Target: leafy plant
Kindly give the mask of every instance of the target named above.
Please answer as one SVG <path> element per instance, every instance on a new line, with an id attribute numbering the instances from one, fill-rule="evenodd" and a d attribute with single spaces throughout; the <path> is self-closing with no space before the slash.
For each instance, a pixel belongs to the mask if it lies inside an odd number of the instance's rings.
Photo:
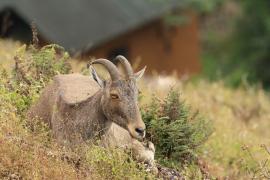
<path id="1" fill-rule="evenodd" d="M 148 136 L 153 142 L 156 146 L 156 155 L 160 162 L 164 164 L 168 164 L 168 163 L 172 166 L 176 165 L 180 163 L 185 163 L 190 162 L 195 159 L 196 155 L 196 148 L 201 144 L 208 138 L 212 131 L 210 123 L 199 114 L 201 113 L 197 112 L 193 113 L 190 107 L 187 106 L 184 101 L 180 100 L 180 95 L 178 91 L 171 89 L 166 98 L 162 101 L 155 97 L 152 98 L 152 102 L 148 105 L 142 109 L 142 115 L 147 127 Z"/>
<path id="2" fill-rule="evenodd" d="M 69 72 L 71 68 L 67 61 L 69 57 L 68 53 L 60 46 L 52 44 L 45 46 L 40 49 L 38 49 L 33 46 L 26 47 L 25 45 L 20 48 L 17 52 L 14 58 L 15 62 L 15 66 L 13 72 L 10 83 L 10 88 L 15 92 L 14 97 L 23 101 L 16 102 L 16 107 L 18 107 L 18 112 L 22 112 L 26 110 L 34 100 L 38 97 L 40 92 L 45 86 L 55 75 L 60 74 L 65 74 Z"/>

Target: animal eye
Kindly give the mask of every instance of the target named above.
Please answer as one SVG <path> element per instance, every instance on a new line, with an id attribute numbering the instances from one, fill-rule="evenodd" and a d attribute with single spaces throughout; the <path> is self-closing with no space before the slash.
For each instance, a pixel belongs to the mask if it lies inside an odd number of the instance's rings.
<path id="1" fill-rule="evenodd" d="M 119 99 L 119 96 L 116 94 L 110 94 L 111 98 L 114 99 Z"/>

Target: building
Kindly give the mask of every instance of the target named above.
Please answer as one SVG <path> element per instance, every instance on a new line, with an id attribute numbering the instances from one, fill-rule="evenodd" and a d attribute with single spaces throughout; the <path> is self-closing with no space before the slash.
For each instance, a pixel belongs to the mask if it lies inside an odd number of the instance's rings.
<path id="1" fill-rule="evenodd" d="M 71 54 L 76 55 L 80 54 L 84 57 L 93 56 L 97 58 L 106 58 L 113 59 L 116 55 L 121 54 L 127 57 L 133 64 L 139 58 L 142 62 L 139 64 L 148 66 L 148 72 L 154 71 L 167 73 L 176 72 L 179 74 L 190 73 L 196 73 L 200 71 L 200 66 L 199 55 L 200 51 L 197 22 L 197 17 L 191 12 L 185 11 L 182 7 L 181 0 L 170 0 L 166 1 L 154 0 L 82 0 L 17 0 L 1 0 L 0 5 L 0 36 L 18 39 L 28 43 L 31 39 L 31 29 L 29 24 L 35 23 L 39 31 L 40 39 L 43 44 L 50 43 L 57 43 L 66 48 Z M 181 13 L 188 17 L 187 21 L 180 24 L 168 25 L 166 15 L 170 12 Z"/>

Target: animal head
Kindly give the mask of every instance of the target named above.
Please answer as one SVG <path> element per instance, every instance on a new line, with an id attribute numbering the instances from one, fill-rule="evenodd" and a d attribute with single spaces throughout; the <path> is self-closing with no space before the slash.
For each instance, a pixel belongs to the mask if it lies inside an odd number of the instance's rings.
<path id="1" fill-rule="evenodd" d="M 138 89 L 136 83 L 137 80 L 142 77 L 146 67 L 137 73 L 133 73 L 132 67 L 128 61 L 124 56 L 117 56 L 116 59 L 120 61 L 123 66 L 125 75 L 121 76 L 117 68 L 111 61 L 104 59 L 97 59 L 90 64 L 100 64 L 104 66 L 108 71 L 110 75 L 111 80 L 106 81 L 101 79 L 97 74 L 94 68 L 90 66 L 91 73 L 94 79 L 99 85 L 103 89 L 103 94 L 101 100 L 101 105 L 104 113 L 107 119 L 113 122 L 126 129 L 130 134 L 134 138 L 141 140 L 145 135 L 145 125 L 141 117 L 138 105 Z"/>

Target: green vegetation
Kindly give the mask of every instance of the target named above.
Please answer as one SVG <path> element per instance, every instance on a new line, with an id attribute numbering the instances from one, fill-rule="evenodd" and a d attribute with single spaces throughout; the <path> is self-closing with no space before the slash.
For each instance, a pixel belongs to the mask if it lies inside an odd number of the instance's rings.
<path id="1" fill-rule="evenodd" d="M 269 43 L 270 31 L 269 25 L 270 15 L 269 1 L 265 0 L 258 1 L 250 0 L 240 1 L 232 0 L 228 1 L 224 1 L 223 5 L 231 3 L 232 8 L 238 9 L 236 13 L 226 18 L 226 12 L 219 7 L 213 15 L 217 17 L 216 24 L 209 24 L 213 26 L 223 23 L 223 28 L 230 30 L 212 28 L 211 32 L 206 32 L 208 38 L 205 43 L 207 45 L 205 49 L 206 50 L 204 58 L 206 76 L 213 80 L 224 79 L 230 85 L 236 87 L 240 85 L 244 82 L 255 84 L 261 83 L 265 88 L 270 88 L 270 74 L 268 68 L 270 64 L 269 61 L 270 56 L 269 51 L 270 47 Z M 223 19 L 219 22 L 218 18 Z"/>
<path id="2" fill-rule="evenodd" d="M 94 146 L 89 147 L 87 152 L 86 155 L 86 159 L 91 168 L 94 168 L 98 173 L 102 179 L 142 179 L 146 178 L 150 179 L 154 179 L 154 175 L 150 173 L 146 173 L 143 164 L 139 164 L 132 160 L 130 154 L 120 149 L 115 149 L 111 148 L 107 149 L 96 146 L 92 145 Z"/>
<path id="3" fill-rule="evenodd" d="M 270 15 L 269 1 L 265 0 L 258 1 L 247 0 L 238 4 L 242 7 L 243 13 L 239 19 L 237 19 L 235 26 L 235 30 L 232 35 L 231 39 L 229 43 L 230 44 L 228 60 L 228 64 L 227 66 L 232 70 L 227 73 L 234 73 L 231 75 L 238 77 L 237 74 L 247 74 L 247 78 L 250 82 L 254 82 L 261 81 L 265 87 L 270 86 L 270 74 L 268 68 L 270 64 L 268 59 L 270 58 L 269 51 L 270 47 L 269 43 L 270 31 L 269 25 Z"/>
<path id="4" fill-rule="evenodd" d="M 210 178 L 249 179 L 255 177 L 262 179 L 269 179 L 270 164 L 269 141 L 270 134 L 269 130 L 270 100 L 269 95 L 261 88 L 250 87 L 246 85 L 235 89 L 231 89 L 225 86 L 223 82 L 210 83 L 202 80 L 195 82 L 182 82 L 176 79 L 174 89 L 155 84 L 156 78 L 152 77 L 150 84 L 145 78 L 140 84 L 140 88 L 143 93 L 140 100 L 143 118 L 146 122 L 148 130 L 148 138 L 153 141 L 156 146 L 156 158 L 158 163 L 178 169 L 186 179 L 197 179 Z M 152 174 L 145 172 L 144 166 L 133 161 L 128 154 L 119 149 L 106 149 L 93 145 L 80 147 L 72 150 L 58 145 L 54 140 L 48 127 L 40 121 L 30 121 L 24 117 L 30 105 L 37 99 L 41 90 L 51 79 L 57 73 L 68 73 L 70 68 L 66 63 L 69 59 L 66 53 L 59 46 L 51 45 L 38 50 L 31 47 L 22 47 L 15 54 L 15 50 L 0 52 L 0 57 L 15 57 L 16 66 L 14 71 L 8 68 L 10 64 L 14 64 L 14 59 L 7 59 L 10 63 L 5 62 L 0 72 L 0 179 L 105 179 L 155 179 Z M 0 41 L 0 47 L 5 45 L 6 41 Z M 8 52 L 13 55 L 1 55 Z M 152 97 L 153 89 L 157 90 Z M 15 45 L 9 47 L 18 49 Z"/>
<path id="5" fill-rule="evenodd" d="M 235 89 L 228 88 L 222 81 L 210 83 L 206 81 L 201 80 L 195 83 L 189 82 L 184 83 L 179 81 L 173 85 L 181 94 L 181 99 L 185 99 L 186 104 L 189 104 L 193 111 L 199 109 L 201 116 L 211 120 L 211 124 L 214 130 L 206 142 L 197 148 L 196 152 L 198 161 L 184 166 L 183 174 L 190 179 L 200 179 L 200 177 L 218 178 L 241 179 L 250 179 L 255 175 L 265 178 L 270 169 L 270 165 L 269 161 L 270 157 L 265 148 L 266 146 L 269 152 L 270 143 L 269 139 L 270 135 L 268 128 L 270 125 L 269 117 L 270 111 L 269 112 L 270 101 L 269 94 L 261 88 L 246 86 L 239 87 Z M 143 94 L 142 103 L 147 105 L 151 99 L 146 97 L 153 93 L 153 89 L 156 89 L 155 95 L 160 99 L 164 99 L 171 88 L 169 87 L 157 86 L 158 81 L 153 78 L 151 83 L 148 82 L 141 84 Z"/>
<path id="6" fill-rule="evenodd" d="M 195 151 L 198 146 L 204 143 L 212 132 L 210 123 L 200 116 L 199 112 L 192 113 L 191 108 L 186 106 L 184 101 L 180 101 L 180 95 L 178 90 L 171 89 L 168 94 L 166 98 L 162 101 L 157 98 L 158 97 L 153 97 L 151 103 L 145 107 L 142 108 L 142 112 L 143 118 L 146 124 L 148 136 L 151 140 L 156 146 L 156 156 L 159 162 L 166 165 L 176 168 L 178 167 L 180 170 L 181 163 L 184 164 L 185 163 L 190 164 L 196 159 L 196 155 Z"/>
<path id="7" fill-rule="evenodd" d="M 40 49 L 37 49 L 32 46 L 26 47 L 25 45 L 18 49 L 14 58 L 14 63 L 15 65 L 10 78 L 10 87 L 15 93 L 14 95 L 19 102 L 13 101 L 20 104 L 15 105 L 20 113 L 25 112 L 28 108 L 38 96 L 40 92 L 49 81 L 57 74 L 65 74 L 69 72 L 70 68 L 66 61 L 69 57 L 62 47 L 55 45 L 47 45 Z"/>

